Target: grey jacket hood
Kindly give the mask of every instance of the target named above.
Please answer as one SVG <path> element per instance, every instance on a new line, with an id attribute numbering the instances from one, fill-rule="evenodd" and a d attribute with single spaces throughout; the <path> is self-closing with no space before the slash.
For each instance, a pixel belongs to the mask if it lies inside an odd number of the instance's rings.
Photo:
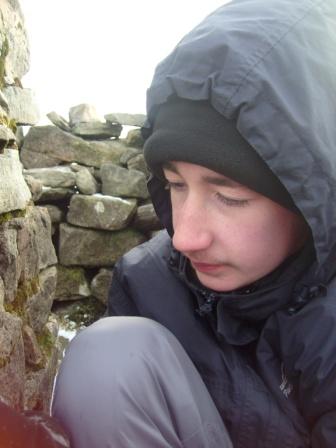
<path id="1" fill-rule="evenodd" d="M 172 94 L 191 100 L 208 100 L 216 110 L 226 118 L 236 120 L 238 131 L 260 155 L 278 177 L 289 192 L 311 228 L 317 257 L 314 276 L 316 281 L 327 283 L 336 272 L 336 0 L 234 0 L 215 11 L 183 38 L 169 56 L 159 64 L 147 94 L 148 127 L 153 124 L 158 108 Z"/>

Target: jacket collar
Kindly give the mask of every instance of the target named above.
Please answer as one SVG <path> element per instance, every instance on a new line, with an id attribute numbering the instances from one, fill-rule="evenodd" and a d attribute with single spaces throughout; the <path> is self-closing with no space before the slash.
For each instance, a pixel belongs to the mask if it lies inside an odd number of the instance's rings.
<path id="1" fill-rule="evenodd" d="M 325 288 L 320 285 L 312 285 L 309 281 L 315 255 L 312 243 L 307 245 L 300 253 L 288 259 L 274 271 L 255 283 L 244 288 L 229 292 L 219 292 L 208 289 L 201 285 L 193 271 L 187 258 L 172 248 L 169 263 L 170 267 L 194 294 L 197 300 L 196 313 L 203 317 L 208 317 L 215 321 L 217 335 L 232 345 L 245 345 L 254 341 L 258 338 L 265 321 L 275 312 L 279 310 L 285 310 L 290 314 L 297 312 L 312 298 L 325 292 Z"/>

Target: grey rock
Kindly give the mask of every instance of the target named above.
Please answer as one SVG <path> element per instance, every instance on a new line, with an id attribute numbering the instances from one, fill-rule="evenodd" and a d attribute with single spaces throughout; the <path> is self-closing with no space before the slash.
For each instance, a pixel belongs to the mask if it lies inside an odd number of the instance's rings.
<path id="1" fill-rule="evenodd" d="M 143 154 L 139 154 L 129 159 L 127 163 L 127 168 L 130 170 L 137 170 L 143 173 L 146 177 L 146 179 L 149 175 L 149 171 L 144 158 Z"/>
<path id="2" fill-rule="evenodd" d="M 71 132 L 71 128 L 67 120 L 60 115 L 58 114 L 54 111 L 47 113 L 47 116 L 52 123 L 56 126 L 62 130 L 66 132 Z"/>
<path id="3" fill-rule="evenodd" d="M 57 270 L 55 266 L 53 266 L 42 271 L 39 276 L 39 289 L 37 293 L 28 298 L 26 306 L 26 313 L 29 324 L 36 333 L 40 333 L 48 320 L 55 294 L 57 279 Z"/>
<path id="4" fill-rule="evenodd" d="M 119 230 L 125 228 L 129 223 L 136 210 L 136 199 L 124 200 L 120 198 L 111 196 L 106 196 L 99 194 L 91 196 L 83 195 L 74 195 L 71 199 L 67 216 L 67 221 L 71 224 L 82 227 L 109 230 Z"/>
<path id="5" fill-rule="evenodd" d="M 20 256 L 16 262 L 18 271 L 18 276 L 22 282 L 26 282 L 36 277 L 40 271 L 57 263 L 57 258 L 51 238 L 51 224 L 49 214 L 47 209 L 42 207 L 31 207 L 28 212 L 25 218 L 21 220 L 20 227 L 17 225 L 20 223 L 12 223 L 12 226 L 16 225 L 18 227 L 17 232 L 17 250 Z"/>
<path id="6" fill-rule="evenodd" d="M 98 273 L 93 279 L 91 283 L 91 287 L 92 295 L 99 300 L 105 305 L 107 305 L 108 297 L 108 293 L 111 282 L 112 281 L 113 271 L 109 269 L 101 269 Z"/>
<path id="7" fill-rule="evenodd" d="M 39 200 L 42 194 L 43 185 L 41 181 L 33 177 L 28 175 L 24 175 L 24 178 L 31 193 L 33 202 L 37 202 Z"/>
<path id="8" fill-rule="evenodd" d="M 43 367 L 38 369 L 36 367 L 28 370 L 26 373 L 26 378 L 24 392 L 24 408 L 38 410 L 49 414 L 55 376 L 57 368 L 58 360 L 60 356 L 60 345 L 55 334 L 55 330 L 50 329 L 51 323 L 54 327 L 54 322 L 50 322 L 50 317 L 47 323 L 42 330 L 42 337 L 40 345 L 43 353 L 44 358 Z"/>
<path id="9" fill-rule="evenodd" d="M 4 286 L 4 299 L 5 303 L 12 302 L 15 296 L 20 276 L 20 269 L 18 265 L 18 257 L 17 236 L 18 232 L 17 229 L 9 227 L 10 223 L 6 223 L 0 227 L 0 273 Z"/>
<path id="10" fill-rule="evenodd" d="M 72 128 L 72 132 L 76 135 L 89 139 L 108 139 L 113 137 L 118 138 L 120 135 L 122 130 L 122 126 L 118 124 L 105 123 L 97 122 L 89 122 L 85 123 L 79 123 L 75 124 Z"/>
<path id="11" fill-rule="evenodd" d="M 143 154 L 141 150 L 137 149 L 134 150 L 136 151 L 130 152 L 126 152 L 121 155 L 120 160 L 120 165 L 125 166 L 127 166 L 128 162 L 133 158 Z"/>
<path id="12" fill-rule="evenodd" d="M 35 126 L 30 129 L 25 138 L 23 146 L 21 150 L 21 160 L 26 169 L 56 166 L 60 164 L 75 162 L 83 165 L 95 167 L 100 167 L 102 163 L 109 162 L 120 164 L 120 159 L 125 153 L 130 155 L 138 153 L 138 150 L 127 146 L 123 140 L 93 141 L 86 141 L 81 138 L 65 132 L 54 126 Z"/>
<path id="13" fill-rule="evenodd" d="M 147 188 L 146 179 L 145 175 L 139 171 L 126 169 L 110 163 L 106 163 L 101 166 L 102 192 L 105 195 L 128 197 L 132 197 L 146 199 L 149 195 Z"/>
<path id="14" fill-rule="evenodd" d="M 88 104 L 84 103 L 71 107 L 69 111 L 69 116 L 70 126 L 72 127 L 77 124 L 80 123 L 84 123 L 102 121 L 99 116 L 96 110 L 95 106 Z"/>
<path id="15" fill-rule="evenodd" d="M 4 87 L 3 92 L 8 102 L 9 108 L 9 116 L 15 120 L 17 124 L 22 125 L 34 125 L 38 122 L 40 117 L 38 108 L 36 102 L 34 92 L 30 89 L 25 89 L 18 87 L 14 86 Z"/>
<path id="16" fill-rule="evenodd" d="M 41 195 L 38 200 L 37 203 L 41 204 L 41 203 L 62 201 L 66 199 L 68 199 L 77 192 L 73 189 L 71 188 L 67 188 L 59 187 L 60 188 L 45 187 L 43 185 Z"/>
<path id="17" fill-rule="evenodd" d="M 2 53 L 7 53 L 4 66 L 7 80 L 12 79 L 14 83 L 16 79 L 20 79 L 29 71 L 29 60 L 30 56 L 29 51 L 29 46 L 24 19 L 18 0 L 9 0 L 11 1 L 1 2 L 1 14 L 0 27 L 2 31 L 0 39 L 0 45 Z"/>
<path id="18" fill-rule="evenodd" d="M 95 168 L 93 167 L 87 167 L 83 165 L 81 165 L 75 162 L 73 162 L 70 164 L 70 168 L 76 173 L 84 169 L 88 170 L 93 176 L 94 174 Z"/>
<path id="19" fill-rule="evenodd" d="M 74 187 L 76 183 L 76 176 L 72 169 L 68 166 L 54 166 L 56 167 L 44 168 L 36 168 L 28 169 L 24 170 L 24 175 L 28 175 L 33 177 L 41 181 L 44 186 L 55 188 L 65 188 Z"/>
<path id="20" fill-rule="evenodd" d="M 3 110 L 7 112 L 7 114 L 9 113 L 9 109 L 8 102 L 6 98 L 2 92 L 1 90 L 0 92 L 0 106 L 1 106 Z"/>
<path id="21" fill-rule="evenodd" d="M 7 126 L 1 125 L 0 126 L 0 152 L 3 152 L 4 147 L 11 147 L 15 146 L 16 138 L 13 132 Z"/>
<path id="22" fill-rule="evenodd" d="M 0 395 L 1 399 L 11 406 L 16 409 L 23 409 L 24 388 L 25 376 L 25 364 L 23 340 L 21 331 L 22 323 L 20 318 L 6 312 L 0 312 L 0 378 L 1 390 Z"/>
<path id="23" fill-rule="evenodd" d="M 30 282 L 35 280 L 40 270 L 57 262 L 55 250 L 51 240 L 50 219 L 47 210 L 40 210 L 36 207 L 29 207 L 24 217 L 11 219 L 0 226 L 0 276 L 4 282 L 5 300 L 5 304 L 11 304 L 17 295 L 18 284 L 19 285 L 23 296 L 27 295 L 26 289 L 31 289 L 29 286 Z"/>
<path id="24" fill-rule="evenodd" d="M 42 364 L 43 360 L 43 354 L 38 343 L 36 336 L 32 328 L 27 325 L 24 325 L 22 331 L 23 340 L 24 344 L 25 360 L 29 367 L 38 367 Z"/>
<path id="25" fill-rule="evenodd" d="M 86 297 L 89 297 L 91 293 L 90 288 L 85 272 L 83 268 L 71 268 L 58 265 L 57 270 L 58 274 L 56 291 L 55 296 L 55 300 L 58 301 L 75 300 L 82 299 Z"/>
<path id="26" fill-rule="evenodd" d="M 158 230 L 162 228 L 162 226 L 157 216 L 152 204 L 145 204 L 137 208 L 137 211 L 132 224 L 136 229 L 147 232 L 149 231 Z"/>
<path id="27" fill-rule="evenodd" d="M 76 174 L 76 184 L 78 189 L 80 193 L 87 195 L 92 195 L 96 193 L 100 190 L 100 186 L 94 177 L 91 173 L 89 169 L 82 167 Z"/>
<path id="28" fill-rule="evenodd" d="M 113 266 L 117 259 L 126 252 L 132 248 L 145 241 L 145 237 L 139 232 L 132 229 L 127 229 L 113 232 L 98 230 L 85 229 L 65 224 L 60 224 L 59 251 L 59 255 L 60 263 L 65 266 L 71 266 L 104 267 Z"/>
<path id="29" fill-rule="evenodd" d="M 52 224 L 57 224 L 65 220 L 65 213 L 61 208 L 56 205 L 51 204 L 47 204 L 42 207 L 47 208 L 51 221 Z"/>
<path id="30" fill-rule="evenodd" d="M 0 276 L 0 312 L 3 311 L 4 311 L 4 307 L 5 291 L 5 287 L 3 279 Z"/>
<path id="31" fill-rule="evenodd" d="M 144 144 L 144 140 L 140 129 L 131 129 L 128 133 L 126 137 L 126 144 L 133 147 L 142 148 Z"/>
<path id="32" fill-rule="evenodd" d="M 104 116 L 107 122 L 115 123 L 119 123 L 123 125 L 142 127 L 144 124 L 146 120 L 146 115 L 142 114 L 137 114 L 117 113 L 112 113 Z"/>
<path id="33" fill-rule="evenodd" d="M 13 210 L 24 209 L 27 205 L 31 198 L 31 194 L 22 174 L 22 167 L 19 158 L 18 150 L 8 149 L 5 148 L 4 154 L 0 154 L 0 176 L 1 180 L 0 199 L 0 214 L 2 214 Z"/>
<path id="34" fill-rule="evenodd" d="M 39 270 L 42 270 L 57 263 L 57 258 L 56 254 L 51 238 L 51 222 L 48 210 L 42 207 L 34 207 L 31 214 L 31 220 L 29 224 L 33 232 L 35 232 L 35 238 L 37 250 L 38 258 L 38 266 Z"/>

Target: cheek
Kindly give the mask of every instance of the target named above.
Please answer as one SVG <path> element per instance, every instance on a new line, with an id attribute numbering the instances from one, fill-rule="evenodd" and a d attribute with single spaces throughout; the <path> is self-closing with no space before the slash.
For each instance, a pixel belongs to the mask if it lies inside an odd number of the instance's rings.
<path id="1" fill-rule="evenodd" d="M 254 250 L 267 260 L 273 269 L 278 264 L 279 264 L 298 249 L 304 232 L 303 226 L 301 220 L 290 212 L 279 207 L 269 213 L 259 216 L 259 221 L 255 219 L 255 225 L 251 227 L 248 238 L 251 240 L 248 244 L 250 249 Z"/>

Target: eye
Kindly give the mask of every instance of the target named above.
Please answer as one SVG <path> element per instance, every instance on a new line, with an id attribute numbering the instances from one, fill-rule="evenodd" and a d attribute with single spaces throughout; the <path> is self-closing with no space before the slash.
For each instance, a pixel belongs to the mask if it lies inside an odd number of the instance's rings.
<path id="1" fill-rule="evenodd" d="M 218 193 L 216 193 L 216 198 L 223 204 L 227 206 L 237 207 L 241 207 L 245 206 L 249 204 L 249 201 L 246 199 L 235 199 L 224 196 L 222 194 Z"/>
<path id="2" fill-rule="evenodd" d="M 182 190 L 185 186 L 186 185 L 182 182 L 173 181 L 169 181 L 167 180 L 165 187 L 166 190 L 171 190 L 178 191 Z"/>

